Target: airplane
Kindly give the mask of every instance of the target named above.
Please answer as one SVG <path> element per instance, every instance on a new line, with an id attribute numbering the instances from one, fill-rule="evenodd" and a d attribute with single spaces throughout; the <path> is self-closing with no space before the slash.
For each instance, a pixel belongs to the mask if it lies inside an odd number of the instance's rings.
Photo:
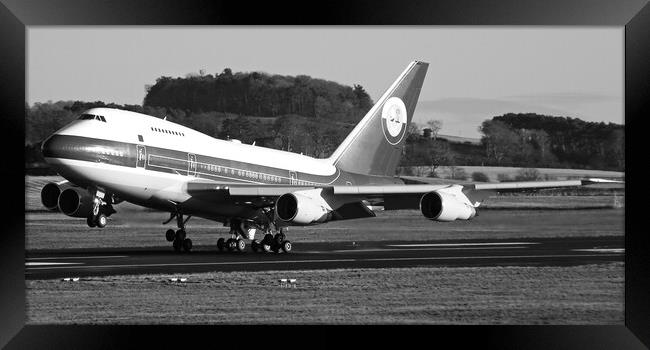
<path id="1" fill-rule="evenodd" d="M 470 220 L 476 216 L 478 207 L 488 197 L 502 191 L 516 191 L 579 186 L 597 183 L 619 181 L 600 179 L 530 182 L 450 184 L 409 183 L 394 175 L 407 137 L 407 125 L 411 122 L 428 66 L 424 61 L 412 61 L 329 157 L 320 159 L 289 152 L 218 139 L 167 120 L 143 114 L 111 108 L 92 108 L 82 113 L 79 118 L 49 136 L 42 144 L 42 154 L 49 165 L 66 180 L 46 184 L 41 191 L 42 204 L 48 209 L 73 217 L 86 218 L 87 226 L 102 228 L 107 225 L 107 218 L 116 212 L 113 206 L 125 201 L 141 206 L 171 213 L 164 225 L 176 219 L 177 230 L 167 229 L 165 236 L 176 252 L 190 252 L 193 244 L 186 231 L 186 223 L 193 216 L 209 219 L 230 227 L 230 239 L 218 238 L 218 251 L 245 251 L 247 239 L 255 252 L 290 252 L 293 246 L 286 236 L 286 227 L 325 224 L 330 221 L 375 217 L 374 206 L 385 210 L 408 209 L 420 210 L 425 218 L 434 221 Z M 255 239 L 257 231 L 264 235 L 262 239 Z"/>

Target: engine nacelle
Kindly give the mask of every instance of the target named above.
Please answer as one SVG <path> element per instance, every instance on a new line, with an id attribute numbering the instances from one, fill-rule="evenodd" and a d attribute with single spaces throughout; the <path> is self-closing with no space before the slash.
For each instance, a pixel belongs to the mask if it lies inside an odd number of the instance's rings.
<path id="1" fill-rule="evenodd" d="M 312 190 L 298 191 L 291 193 L 287 193 L 282 195 L 277 199 L 275 207 L 275 214 L 276 218 L 286 223 L 297 225 L 309 225 L 315 223 L 322 223 L 331 220 L 333 211 L 331 207 L 321 195 L 322 188 Z"/>
<path id="2" fill-rule="evenodd" d="M 458 198 L 457 194 L 440 191 L 434 191 L 426 194 L 420 199 L 420 208 L 423 215 L 430 220 L 441 221 L 467 220 L 473 218 L 476 214 L 476 210 L 460 191 L 459 195 L 464 197 Z"/>
<path id="3" fill-rule="evenodd" d="M 58 200 L 60 195 L 62 191 L 73 186 L 69 181 L 62 181 L 60 182 L 51 182 L 47 184 L 42 188 L 41 193 L 41 201 L 44 207 L 48 209 L 48 210 L 57 211 L 59 210 L 58 204 Z"/>
<path id="4" fill-rule="evenodd" d="M 58 206 L 62 213 L 74 217 L 88 217 L 93 213 L 94 201 L 94 196 L 84 189 L 79 187 L 71 187 L 62 191 L 58 199 Z"/>

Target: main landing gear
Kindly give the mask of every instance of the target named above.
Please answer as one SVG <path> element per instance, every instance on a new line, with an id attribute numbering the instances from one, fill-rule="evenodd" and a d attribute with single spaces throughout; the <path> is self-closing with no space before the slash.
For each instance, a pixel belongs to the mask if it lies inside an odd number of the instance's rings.
<path id="1" fill-rule="evenodd" d="M 292 249 L 292 245 L 290 241 L 286 240 L 286 236 L 283 229 L 280 229 L 280 231 L 274 235 L 270 233 L 266 233 L 264 237 L 261 242 L 254 240 L 252 244 L 252 249 L 254 252 L 265 253 L 269 253 L 271 252 L 278 253 L 281 251 L 285 253 L 289 253 Z"/>
<path id="2" fill-rule="evenodd" d="M 231 238 L 226 240 L 223 238 L 219 238 L 217 242 L 217 248 L 221 251 L 227 250 L 230 252 L 238 251 L 236 252 L 244 252 L 246 247 L 246 243 L 244 240 L 244 230 L 248 231 L 249 229 L 245 227 L 243 223 L 236 221 L 230 221 L 230 230 Z M 253 235 L 255 230 L 256 229 L 252 229 Z"/>
<path id="3" fill-rule="evenodd" d="M 251 241 L 251 248 L 253 252 L 260 253 L 268 253 L 273 252 L 277 253 L 282 252 L 287 253 L 291 251 L 292 245 L 290 241 L 286 240 L 286 236 L 283 229 L 274 235 L 273 235 L 269 229 L 264 230 L 266 233 L 262 240 L 254 239 L 256 228 L 250 228 L 240 222 L 234 221 L 230 223 L 231 228 L 230 232 L 231 236 L 229 239 L 219 238 L 217 242 L 217 247 L 219 251 L 240 252 L 240 253 L 244 252 L 246 247 L 245 234 Z"/>
<path id="4" fill-rule="evenodd" d="M 190 238 L 186 238 L 186 234 L 185 225 L 189 220 L 192 216 L 188 216 L 184 221 L 183 214 L 179 213 L 172 213 L 169 219 L 162 224 L 168 224 L 172 219 L 177 218 L 177 225 L 179 229 L 175 231 L 172 229 L 167 230 L 165 235 L 168 242 L 172 242 L 172 245 L 175 252 L 181 252 L 181 250 L 185 252 L 190 252 L 192 248 L 192 242 Z"/>

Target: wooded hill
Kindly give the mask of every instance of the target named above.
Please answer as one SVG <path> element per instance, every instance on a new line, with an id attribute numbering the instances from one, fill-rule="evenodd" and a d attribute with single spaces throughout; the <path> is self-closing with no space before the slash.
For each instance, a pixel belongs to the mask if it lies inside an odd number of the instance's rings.
<path id="1" fill-rule="evenodd" d="M 148 90 L 144 100 L 144 106 L 173 108 L 197 113 L 212 111 L 262 117 L 277 117 L 285 115 L 298 115 L 308 118 L 320 118 L 336 121 L 355 123 L 372 105 L 372 101 L 361 85 L 351 87 L 320 79 L 315 79 L 305 75 L 291 76 L 273 75 L 257 72 L 246 73 L 238 72 L 234 74 L 230 69 L 226 69 L 219 75 L 190 76 L 185 78 L 160 77 Z"/>

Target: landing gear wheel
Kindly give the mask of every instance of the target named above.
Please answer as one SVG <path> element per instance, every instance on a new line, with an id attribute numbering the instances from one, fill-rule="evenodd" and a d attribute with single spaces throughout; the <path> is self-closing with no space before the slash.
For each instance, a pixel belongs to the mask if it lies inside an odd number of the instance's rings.
<path id="1" fill-rule="evenodd" d="M 100 228 L 104 228 L 107 224 L 107 218 L 105 214 L 101 213 L 96 217 L 95 221 L 95 225 Z"/>
<path id="2" fill-rule="evenodd" d="M 92 228 L 96 227 L 94 219 L 91 215 L 90 217 L 87 218 L 87 225 Z"/>
<path id="3" fill-rule="evenodd" d="M 277 246 L 281 246 L 283 241 L 285 240 L 285 235 L 282 233 L 277 233 L 273 238 L 274 242 Z"/>
<path id="4" fill-rule="evenodd" d="M 253 251 L 253 252 L 257 253 L 261 251 L 262 250 L 261 247 L 260 242 L 256 239 L 251 242 L 251 247 Z"/>
<path id="5" fill-rule="evenodd" d="M 272 245 L 268 242 L 262 242 L 261 247 L 263 252 L 268 253 L 270 253 L 272 251 L 271 246 Z"/>
<path id="6" fill-rule="evenodd" d="M 182 241 L 177 238 L 173 240 L 173 248 L 175 252 L 180 252 L 182 247 Z"/>
<path id="7" fill-rule="evenodd" d="M 219 238 L 217 242 L 217 247 L 219 251 L 223 251 L 226 247 L 225 240 L 224 238 Z"/>
<path id="8" fill-rule="evenodd" d="M 236 242 L 236 248 L 238 252 L 243 252 L 245 251 L 246 243 L 243 239 L 237 239 Z"/>
<path id="9" fill-rule="evenodd" d="M 166 235 L 166 240 L 170 242 L 173 242 L 175 238 L 176 233 L 175 232 L 173 229 L 168 229 L 166 232 L 165 237 Z"/>
<path id="10" fill-rule="evenodd" d="M 191 239 L 187 238 L 182 241 L 182 247 L 185 252 L 190 252 L 192 248 L 192 243 Z"/>
<path id="11" fill-rule="evenodd" d="M 176 238 L 182 241 L 186 238 L 186 233 L 184 229 L 180 229 L 176 231 Z"/>
<path id="12" fill-rule="evenodd" d="M 286 240 L 282 242 L 281 249 L 284 253 L 288 253 L 291 251 L 292 247 L 292 245 L 290 241 Z"/>
<path id="13" fill-rule="evenodd" d="M 237 242 L 236 240 L 231 238 L 227 240 L 227 247 L 230 252 L 234 251 L 235 250 L 237 246 Z"/>

